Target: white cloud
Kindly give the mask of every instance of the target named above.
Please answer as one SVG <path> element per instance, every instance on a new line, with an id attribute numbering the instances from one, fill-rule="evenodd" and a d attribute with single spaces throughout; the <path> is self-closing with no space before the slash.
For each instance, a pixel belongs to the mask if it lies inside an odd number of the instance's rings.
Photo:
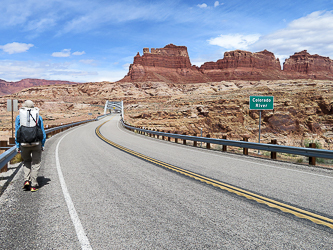
<path id="1" fill-rule="evenodd" d="M 128 69 L 131 64 L 129 63 L 124 64 L 122 65 L 123 69 Z"/>
<path id="2" fill-rule="evenodd" d="M 72 55 L 81 56 L 79 55 L 84 55 L 85 53 L 85 51 L 80 52 L 78 51 L 74 52 L 73 51 Z"/>
<path id="3" fill-rule="evenodd" d="M 128 72 L 128 68 L 125 70 L 112 70 L 114 71 L 106 70 L 102 70 L 98 71 L 98 75 L 97 76 L 87 77 L 85 78 L 86 82 L 96 82 L 107 81 L 114 82 L 119 80 L 123 78 Z"/>
<path id="4" fill-rule="evenodd" d="M 64 49 L 60 52 L 53 52 L 52 55 L 54 57 L 69 57 L 71 54 L 71 49 Z"/>
<path id="5" fill-rule="evenodd" d="M 105 79 L 113 73 L 107 72 L 100 69 L 97 71 L 91 68 L 83 69 L 82 67 L 78 67 L 74 64 L 66 62 L 62 63 L 39 62 L 29 61 L 18 61 L 0 60 L 0 69 L 1 79 L 8 81 L 18 81 L 25 78 L 35 78 L 51 80 L 64 80 L 77 82 L 81 82 L 96 81 L 101 78 Z M 117 74 L 118 79 L 115 79 L 115 76 L 109 78 L 109 81 L 122 79 Z M 125 74 L 123 72 L 122 78 Z"/>
<path id="6" fill-rule="evenodd" d="M 54 19 L 48 18 L 41 18 L 43 19 L 33 20 L 28 22 L 25 28 L 26 30 L 31 31 L 42 32 L 49 29 L 54 26 L 56 25 L 56 21 Z"/>
<path id="7" fill-rule="evenodd" d="M 202 8 L 206 8 L 211 9 L 213 8 L 209 6 L 205 3 L 201 4 L 198 4 L 197 7 Z M 224 4 L 222 2 L 221 5 L 219 1 L 215 1 L 214 4 L 214 8 L 215 8 L 219 6 Z"/>
<path id="8" fill-rule="evenodd" d="M 85 53 L 85 51 L 80 52 L 78 51 L 71 53 L 71 49 L 64 49 L 60 52 L 53 52 L 52 55 L 54 57 L 68 57 L 72 55 L 77 56 L 84 55 Z"/>
<path id="9" fill-rule="evenodd" d="M 204 4 L 198 4 L 197 6 L 200 8 L 207 8 L 208 7 L 206 3 L 202 3 Z"/>
<path id="10" fill-rule="evenodd" d="M 295 20 L 289 23 L 287 27 L 265 36 L 261 36 L 259 40 L 250 47 L 256 50 L 261 50 L 266 49 L 276 54 L 285 55 L 292 55 L 296 52 L 299 52 L 306 49 L 311 54 L 318 54 L 324 56 L 333 56 L 332 46 L 333 42 L 333 11 L 329 11 L 325 12 L 321 11 L 316 11 L 304 17 Z"/>
<path id="11" fill-rule="evenodd" d="M 91 9 L 84 5 L 80 14 L 75 16 L 66 22 L 62 29 L 61 28 L 56 36 L 60 36 L 66 33 L 74 32 L 75 33 L 87 32 L 89 30 L 95 30 L 99 27 L 104 25 L 117 23 L 117 24 L 130 21 L 137 20 L 145 20 L 162 21 L 169 17 L 173 9 L 171 4 L 167 2 L 153 3 L 137 3 L 133 3 L 129 4 L 124 1 L 122 3 L 121 1 L 116 3 L 102 4 L 91 2 L 87 5 L 92 4 Z"/>
<path id="12" fill-rule="evenodd" d="M 96 65 L 95 61 L 92 59 L 86 59 L 84 60 L 80 60 L 79 62 L 90 65 Z"/>
<path id="13" fill-rule="evenodd" d="M 218 2 L 220 1 L 215 1 L 214 6 L 214 7 L 218 7 L 219 5 L 223 5 Z"/>
<path id="14" fill-rule="evenodd" d="M 0 46 L 0 50 L 1 49 L 5 52 L 9 54 L 12 54 L 25 52 L 29 50 L 29 49 L 35 45 L 31 44 L 21 43 L 14 42 L 13 43 L 9 43 L 5 45 Z"/>
<path id="15" fill-rule="evenodd" d="M 199 67 L 205 63 L 205 61 L 198 61 L 194 60 L 190 62 L 193 63 L 191 64 Z"/>
<path id="16" fill-rule="evenodd" d="M 245 50 L 249 48 L 249 45 L 253 44 L 259 40 L 260 35 L 258 34 L 245 35 L 239 34 L 229 34 L 227 35 L 221 35 L 215 38 L 208 40 L 209 44 L 214 45 L 216 45 L 222 47 L 226 49 L 240 49 Z"/>

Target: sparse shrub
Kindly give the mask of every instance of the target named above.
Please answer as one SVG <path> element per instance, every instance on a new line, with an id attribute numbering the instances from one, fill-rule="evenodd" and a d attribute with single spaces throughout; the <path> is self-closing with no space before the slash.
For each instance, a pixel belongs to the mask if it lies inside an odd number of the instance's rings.
<path id="1" fill-rule="evenodd" d="M 304 146 L 308 148 L 310 144 L 311 143 L 315 143 L 316 144 L 316 148 L 319 149 L 323 148 L 322 147 L 321 143 L 316 140 L 315 141 L 307 139 L 305 139 L 304 142 Z"/>
<path id="2" fill-rule="evenodd" d="M 10 162 L 11 164 L 15 164 L 23 161 L 23 160 L 20 153 L 18 153 L 17 155 L 16 153 L 16 157 L 15 155 Z"/>
<path id="3" fill-rule="evenodd" d="M 303 158 L 298 158 L 297 161 L 297 163 L 303 163 Z"/>
<path id="4" fill-rule="evenodd" d="M 269 156 L 270 158 L 271 152 L 267 151 L 262 151 L 262 153 L 263 155 L 268 157 Z"/>

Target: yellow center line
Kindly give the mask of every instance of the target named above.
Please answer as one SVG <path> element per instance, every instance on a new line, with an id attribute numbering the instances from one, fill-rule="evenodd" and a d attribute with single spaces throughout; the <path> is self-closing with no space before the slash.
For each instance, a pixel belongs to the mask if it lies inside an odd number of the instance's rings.
<path id="1" fill-rule="evenodd" d="M 309 220 L 317 224 L 323 225 L 333 229 L 333 219 L 317 214 L 308 211 L 265 197 L 225 183 L 212 179 L 167 163 L 158 160 L 134 151 L 124 147 L 109 140 L 103 136 L 100 132 L 100 128 L 106 123 L 113 118 L 103 123 L 96 128 L 95 132 L 98 137 L 110 145 L 119 149 L 127 153 L 144 160 L 165 168 L 197 180 L 229 192 L 233 193 L 251 200 L 257 201 L 259 203 L 264 204 L 272 208 L 276 208 L 283 212 L 295 215 L 295 216 Z"/>

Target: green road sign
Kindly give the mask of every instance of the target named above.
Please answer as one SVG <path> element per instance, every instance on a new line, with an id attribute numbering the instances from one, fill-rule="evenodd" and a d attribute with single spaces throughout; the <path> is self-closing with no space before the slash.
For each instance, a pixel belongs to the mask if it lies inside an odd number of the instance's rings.
<path id="1" fill-rule="evenodd" d="M 250 96 L 249 102 L 250 110 L 273 110 L 274 102 L 274 97 L 272 96 Z"/>

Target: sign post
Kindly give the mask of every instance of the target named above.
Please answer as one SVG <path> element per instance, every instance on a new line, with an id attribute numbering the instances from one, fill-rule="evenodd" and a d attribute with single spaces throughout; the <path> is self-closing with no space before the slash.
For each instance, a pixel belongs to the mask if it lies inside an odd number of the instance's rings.
<path id="1" fill-rule="evenodd" d="M 13 112 L 16 111 L 14 112 L 18 111 L 18 100 L 8 99 L 7 100 L 7 111 L 11 111 L 12 115 L 12 138 L 14 138 L 14 123 Z"/>
<path id="2" fill-rule="evenodd" d="M 273 110 L 274 108 L 274 97 L 272 96 L 250 96 L 249 101 L 249 106 L 250 110 L 259 110 L 259 137 L 258 141 L 260 144 L 261 128 L 261 111 L 264 110 Z M 260 150 L 259 149 L 258 154 L 260 154 Z"/>

